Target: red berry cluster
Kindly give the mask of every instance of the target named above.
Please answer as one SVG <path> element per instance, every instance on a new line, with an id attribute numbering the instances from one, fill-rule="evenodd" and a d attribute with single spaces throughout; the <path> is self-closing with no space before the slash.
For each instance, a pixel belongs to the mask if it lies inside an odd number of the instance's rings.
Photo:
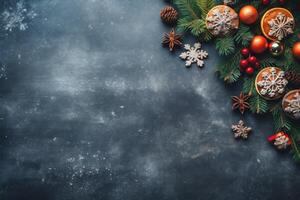
<path id="1" fill-rule="evenodd" d="M 244 59 L 240 60 L 240 70 L 241 72 L 245 72 L 248 75 L 252 75 L 254 73 L 255 69 L 259 69 L 260 67 L 260 63 L 256 57 L 250 54 L 250 50 L 247 48 L 243 48 L 241 51 L 241 53 Z"/>
<path id="2" fill-rule="evenodd" d="M 267 5 L 270 4 L 271 0 L 261 0 L 261 1 L 263 5 Z M 284 4 L 285 2 L 285 0 L 277 0 L 279 3 Z"/>

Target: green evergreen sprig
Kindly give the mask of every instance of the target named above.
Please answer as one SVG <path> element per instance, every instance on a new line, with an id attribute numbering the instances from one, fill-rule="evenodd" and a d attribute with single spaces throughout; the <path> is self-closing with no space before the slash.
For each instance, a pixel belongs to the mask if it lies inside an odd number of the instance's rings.
<path id="1" fill-rule="evenodd" d="M 205 17 L 210 9 L 216 5 L 214 0 L 174 0 L 175 5 L 179 11 L 181 16 L 178 22 L 178 31 L 190 31 L 191 34 L 206 41 L 209 41 L 213 39 L 213 37 L 210 32 L 206 29 L 205 18 Z"/>

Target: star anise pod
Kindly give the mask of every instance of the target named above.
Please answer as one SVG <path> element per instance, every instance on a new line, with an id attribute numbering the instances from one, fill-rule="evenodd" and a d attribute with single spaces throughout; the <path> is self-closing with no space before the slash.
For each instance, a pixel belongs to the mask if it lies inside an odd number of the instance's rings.
<path id="1" fill-rule="evenodd" d="M 232 96 L 232 109 L 234 110 L 239 109 L 239 110 L 243 115 L 245 111 L 245 110 L 250 108 L 250 104 L 247 102 L 250 97 L 251 96 L 244 94 L 242 91 L 239 96 Z"/>
<path id="2" fill-rule="evenodd" d="M 181 39 L 181 35 L 176 34 L 174 29 L 173 29 L 168 33 L 164 33 L 162 41 L 163 46 L 164 45 L 168 45 L 168 46 L 171 52 L 172 51 L 173 51 L 175 47 L 176 46 L 180 46 L 182 44 Z"/>

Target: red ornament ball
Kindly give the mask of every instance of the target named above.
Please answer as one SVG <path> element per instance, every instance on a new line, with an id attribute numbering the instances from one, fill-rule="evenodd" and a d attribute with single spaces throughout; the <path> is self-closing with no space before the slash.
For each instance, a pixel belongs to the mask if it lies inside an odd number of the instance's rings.
<path id="1" fill-rule="evenodd" d="M 256 69 L 259 69 L 260 67 L 260 63 L 257 61 L 254 66 L 255 66 Z"/>
<path id="2" fill-rule="evenodd" d="M 252 75 L 254 72 L 254 68 L 253 67 L 249 67 L 246 69 L 246 73 L 249 75 Z"/>
<path id="3" fill-rule="evenodd" d="M 263 53 L 268 47 L 268 43 L 267 39 L 263 36 L 254 36 L 251 42 L 250 47 L 251 51 L 258 54 L 261 53 Z"/>
<path id="4" fill-rule="evenodd" d="M 270 2 L 270 0 L 262 0 L 262 4 L 264 5 L 268 5 Z"/>
<path id="5" fill-rule="evenodd" d="M 240 62 L 240 67 L 244 69 L 246 69 L 249 65 L 249 61 L 246 59 L 242 60 Z"/>
<path id="6" fill-rule="evenodd" d="M 242 56 L 246 58 L 249 57 L 250 53 L 250 50 L 247 48 L 243 48 L 241 51 Z"/>
<path id="7" fill-rule="evenodd" d="M 292 50 L 292 52 L 295 58 L 300 59 L 300 42 L 298 42 L 294 44 Z"/>
<path id="8" fill-rule="evenodd" d="M 259 16 L 257 9 L 253 6 L 251 5 L 247 5 L 243 7 L 242 7 L 239 13 L 239 17 L 242 22 L 249 25 L 255 23 L 257 20 Z"/>
<path id="9" fill-rule="evenodd" d="M 247 59 L 249 60 L 247 61 L 253 65 L 255 65 L 257 61 L 257 58 L 255 56 L 251 56 Z"/>

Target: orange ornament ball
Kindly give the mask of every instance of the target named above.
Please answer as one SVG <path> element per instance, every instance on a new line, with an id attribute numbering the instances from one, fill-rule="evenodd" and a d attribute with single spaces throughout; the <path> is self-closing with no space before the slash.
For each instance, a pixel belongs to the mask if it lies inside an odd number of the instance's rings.
<path id="1" fill-rule="evenodd" d="M 250 47 L 251 51 L 258 54 L 261 53 L 263 53 L 268 47 L 268 43 L 267 39 L 263 36 L 254 36 L 251 42 Z"/>
<path id="2" fill-rule="evenodd" d="M 296 57 L 298 59 L 300 59 L 300 42 L 298 42 L 294 44 L 293 47 L 292 52 L 295 58 Z"/>
<path id="3" fill-rule="evenodd" d="M 254 6 L 249 5 L 245 5 L 247 6 L 242 7 L 239 13 L 239 17 L 242 22 L 249 25 L 255 23 L 257 20 L 259 16 L 259 14 L 257 10 Z"/>

